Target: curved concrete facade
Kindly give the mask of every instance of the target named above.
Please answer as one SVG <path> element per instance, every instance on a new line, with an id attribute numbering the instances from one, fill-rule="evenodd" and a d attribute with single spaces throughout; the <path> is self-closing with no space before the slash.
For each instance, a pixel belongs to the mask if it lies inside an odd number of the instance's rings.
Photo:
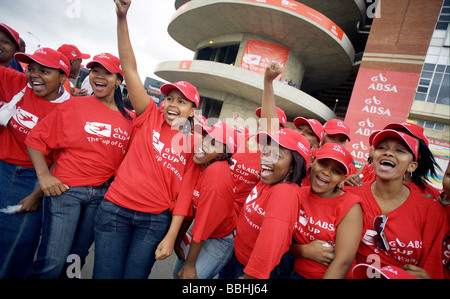
<path id="1" fill-rule="evenodd" d="M 233 118 L 237 112 L 240 117 L 254 117 L 254 112 L 261 102 L 263 83 L 263 75 L 239 68 L 248 40 L 254 40 L 268 42 L 290 49 L 283 75 L 283 80 L 290 80 L 301 89 L 297 89 L 280 82 L 275 82 L 275 93 L 278 106 L 284 110 L 291 121 L 297 116 L 317 119 L 323 123 L 336 116 L 332 110 L 310 95 L 337 86 L 346 80 L 352 73 L 355 55 L 354 47 L 346 33 L 323 13 L 305 6 L 298 1 L 276 1 L 234 0 L 194 0 L 190 1 L 176 0 L 174 6 L 178 8 L 167 29 L 172 38 L 185 47 L 195 51 L 194 61 L 188 63 L 188 68 L 183 67 L 180 61 L 161 63 L 155 71 L 156 75 L 169 81 L 186 80 L 197 86 L 202 97 L 223 101 L 220 119 Z M 338 21 L 350 31 L 350 24 L 355 24 L 362 15 L 361 1 L 347 0 L 333 1 L 314 1 L 308 4 L 326 8 L 325 2 L 340 10 L 348 10 Z M 199 54 L 203 49 L 225 47 L 231 45 L 238 48 L 235 61 L 227 64 L 211 61 L 199 60 Z M 334 11 L 328 9 L 329 14 Z"/>

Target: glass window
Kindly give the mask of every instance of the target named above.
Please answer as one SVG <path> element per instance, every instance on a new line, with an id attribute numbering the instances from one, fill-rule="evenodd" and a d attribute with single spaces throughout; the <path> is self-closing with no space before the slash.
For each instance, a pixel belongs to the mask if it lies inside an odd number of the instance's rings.
<path id="1" fill-rule="evenodd" d="M 449 74 L 445 74 L 442 83 L 439 94 L 438 95 L 436 103 L 447 105 L 450 105 L 450 76 Z"/>
<path id="2" fill-rule="evenodd" d="M 425 128 L 434 129 L 434 124 L 435 123 L 431 122 L 426 121 L 425 124 Z"/>
<path id="3" fill-rule="evenodd" d="M 436 69 L 436 73 L 437 72 L 443 73 L 445 70 L 446 66 L 444 65 L 438 65 Z"/>
<path id="4" fill-rule="evenodd" d="M 435 64 L 425 63 L 423 69 L 425 71 L 434 71 L 435 68 Z"/>
<path id="5" fill-rule="evenodd" d="M 427 79 L 431 79 L 433 76 L 433 72 L 423 71 L 421 75 L 421 77 Z"/>
<path id="6" fill-rule="evenodd" d="M 432 80 L 421 79 L 419 82 L 419 84 L 425 86 L 429 86 L 429 85 L 431 81 Z"/>
<path id="7" fill-rule="evenodd" d="M 435 123 L 434 130 L 440 131 L 444 131 L 445 129 L 446 124 L 445 126 L 445 124 L 437 123 Z"/>
<path id="8" fill-rule="evenodd" d="M 436 102 L 436 98 L 440 88 L 442 80 L 443 74 L 437 73 L 436 73 L 433 79 L 432 85 L 431 85 L 428 98 L 427 97 L 427 102 L 430 102 L 434 103 Z"/>
<path id="9" fill-rule="evenodd" d="M 414 96 L 414 100 L 421 101 L 425 101 L 426 99 L 427 94 L 421 93 L 416 93 L 415 98 Z"/>

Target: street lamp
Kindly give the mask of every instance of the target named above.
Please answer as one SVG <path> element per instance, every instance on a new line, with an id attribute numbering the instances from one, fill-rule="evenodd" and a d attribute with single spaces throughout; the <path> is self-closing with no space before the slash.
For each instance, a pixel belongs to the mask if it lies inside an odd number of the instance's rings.
<path id="1" fill-rule="evenodd" d="M 40 44 L 40 39 L 34 34 L 32 32 L 28 31 L 27 33 L 31 35 L 32 36 L 37 39 L 38 43 L 37 48 L 39 49 L 41 47 Z"/>

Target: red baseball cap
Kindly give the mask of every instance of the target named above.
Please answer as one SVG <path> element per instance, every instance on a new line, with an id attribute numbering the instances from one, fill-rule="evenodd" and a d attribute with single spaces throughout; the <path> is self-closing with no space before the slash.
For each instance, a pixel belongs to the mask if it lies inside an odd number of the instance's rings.
<path id="1" fill-rule="evenodd" d="M 385 129 L 387 130 L 382 130 L 377 133 L 373 138 L 369 138 L 369 142 L 371 139 L 371 144 L 369 145 L 373 145 L 375 149 L 382 141 L 390 137 L 400 139 L 405 142 L 413 154 L 413 157 L 415 161 L 417 161 L 418 153 L 418 143 L 417 139 L 405 133 L 398 131 L 390 129 Z"/>
<path id="2" fill-rule="evenodd" d="M 285 113 L 281 108 L 277 107 L 276 107 L 279 120 L 279 122 L 282 126 L 283 128 L 285 127 L 287 122 L 287 118 Z M 255 111 L 255 113 L 257 117 L 261 117 L 261 114 L 262 106 Z"/>
<path id="3" fill-rule="evenodd" d="M 416 277 L 404 270 L 398 267 L 394 266 L 387 266 L 380 268 L 382 269 L 376 267 L 372 265 L 367 264 L 359 264 L 354 267 L 352 271 L 352 277 L 355 279 L 381 278 L 386 279 L 418 279 Z"/>
<path id="4" fill-rule="evenodd" d="M 347 124 L 346 125 L 344 121 L 337 119 L 332 119 L 328 121 L 327 121 L 324 126 L 324 130 L 328 135 L 343 134 L 347 136 L 348 141 L 352 141 L 350 139 L 350 129 Z"/>
<path id="5" fill-rule="evenodd" d="M 188 82 L 186 81 L 180 81 L 173 83 L 169 83 L 162 85 L 160 89 L 163 94 L 167 96 L 168 96 L 168 94 L 171 90 L 176 89 L 180 91 L 188 100 L 194 103 L 196 108 L 198 108 L 200 99 L 200 97 L 198 93 L 197 88 Z"/>
<path id="6" fill-rule="evenodd" d="M 211 136 L 214 139 L 226 145 L 231 153 L 237 152 L 237 133 L 235 129 L 229 125 L 223 122 L 219 122 L 210 127 L 197 123 L 194 126 L 194 131 L 201 133 L 203 136 L 207 134 Z"/>
<path id="7" fill-rule="evenodd" d="M 306 163 L 309 163 L 310 157 L 310 145 L 307 139 L 301 133 L 294 130 L 287 128 L 285 128 L 273 134 L 270 134 L 266 132 L 258 132 L 256 135 L 256 139 L 258 143 L 259 143 L 262 136 L 269 137 L 285 148 L 298 152 L 301 156 L 305 159 Z"/>
<path id="8" fill-rule="evenodd" d="M 320 160 L 321 159 L 332 159 L 339 162 L 344 166 L 346 170 L 346 174 L 350 173 L 349 172 L 349 168 L 352 163 L 353 159 L 351 155 L 345 148 L 338 144 L 332 143 L 325 143 L 318 151 L 316 155 L 316 159 Z"/>
<path id="9" fill-rule="evenodd" d="M 68 59 L 61 53 L 50 48 L 41 48 L 37 50 L 32 55 L 20 52 L 15 54 L 14 57 L 17 60 L 24 63 L 29 63 L 33 62 L 33 61 L 46 67 L 57 69 L 61 69 L 65 73 L 67 77 L 69 77 L 70 69 L 70 63 Z"/>
<path id="10" fill-rule="evenodd" d="M 406 130 L 415 137 L 423 140 L 428 147 L 429 143 L 428 138 L 424 131 L 424 128 L 418 125 L 411 123 L 405 122 L 401 122 L 403 123 L 390 123 L 383 128 L 386 129 L 399 129 L 403 128 Z"/>
<path id="11" fill-rule="evenodd" d="M 81 53 L 81 52 L 75 45 L 67 44 L 63 44 L 56 50 L 62 53 L 67 57 L 69 61 L 76 59 L 87 59 L 91 57 L 89 54 L 87 54 Z"/>
<path id="12" fill-rule="evenodd" d="M 19 33 L 15 31 L 15 30 L 3 23 L 0 23 L 0 30 L 4 31 L 5 32 L 11 37 L 18 47 L 19 51 L 21 50 Z"/>
<path id="13" fill-rule="evenodd" d="M 119 58 L 109 53 L 101 53 L 99 54 L 94 56 L 92 61 L 91 61 L 85 66 L 88 68 L 92 68 L 92 67 L 95 63 L 99 63 L 100 64 L 108 70 L 109 72 L 114 73 L 118 73 L 123 77 L 124 77 L 121 66 Z"/>
<path id="14" fill-rule="evenodd" d="M 294 123 L 295 127 L 297 127 L 301 124 L 308 124 L 312 129 L 315 135 L 318 137 L 319 141 L 320 142 L 321 142 L 324 136 L 324 129 L 322 124 L 318 121 L 314 119 L 307 119 L 303 117 L 298 117 L 294 119 Z"/>

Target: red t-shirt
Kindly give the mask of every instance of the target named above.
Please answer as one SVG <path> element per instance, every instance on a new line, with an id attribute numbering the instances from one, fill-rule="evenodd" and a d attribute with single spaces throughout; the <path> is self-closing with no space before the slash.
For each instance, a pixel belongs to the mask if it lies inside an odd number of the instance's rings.
<path id="1" fill-rule="evenodd" d="M 48 116 L 38 123 L 28 136 L 25 142 L 27 146 L 37 149 L 47 155 L 55 149 L 55 160 L 57 164 L 53 171 L 53 175 L 69 186 L 97 186 L 108 180 L 117 170 L 125 155 L 132 132 L 132 121 L 124 117 L 119 111 L 115 111 L 107 107 L 93 96 L 87 97 L 76 97 L 58 106 Z M 134 113 L 129 112 L 132 117 Z"/>
<path id="2" fill-rule="evenodd" d="M 152 100 L 143 114 L 134 119 L 134 129 L 132 141 L 129 146 L 128 152 L 119 168 L 115 179 L 105 196 L 109 200 L 120 206 L 141 212 L 157 214 L 169 209 L 176 215 L 186 215 L 189 209 L 196 180 L 201 168 L 193 162 L 193 142 L 192 135 L 187 135 L 171 128 L 165 121 L 163 113 Z"/>
<path id="3" fill-rule="evenodd" d="M 235 201 L 237 205 L 237 213 L 238 215 L 248 195 L 260 180 L 259 174 L 260 172 L 260 156 L 261 152 L 259 150 L 256 152 L 251 152 L 246 146 L 247 141 L 249 136 L 246 136 L 245 140 L 232 157 L 233 165 L 231 165 L 231 171 L 236 187 L 235 197 Z"/>
<path id="4" fill-rule="evenodd" d="M 364 183 L 360 188 L 352 187 L 346 188 L 351 192 L 355 192 L 362 197 L 362 205 L 364 219 L 363 238 L 360 244 L 357 255 L 356 263 L 373 263 L 373 255 L 380 259 L 381 266 L 390 265 L 401 267 L 406 264 L 412 264 L 422 268 L 429 274 L 431 278 L 443 278 L 442 255 L 442 244 L 446 231 L 446 227 L 445 223 L 446 219 L 443 207 L 435 201 L 427 197 L 410 192 L 410 194 L 406 201 L 399 207 L 386 215 L 388 219 L 386 223 L 384 231 L 390 248 L 387 252 L 382 250 L 378 249 L 373 240 L 373 237 L 376 233 L 373 227 L 373 222 L 376 216 L 382 215 L 381 210 L 371 191 L 371 186 L 373 181 Z"/>
<path id="5" fill-rule="evenodd" d="M 31 88 L 27 87 L 23 97 L 16 105 L 16 113 L 10 120 L 7 127 L 0 126 L 0 160 L 19 166 L 33 169 L 33 165 L 28 155 L 25 143 L 25 139 L 29 133 L 39 121 L 47 115 L 58 106 L 59 101 L 50 102 L 41 97 L 36 96 L 34 92 Z M 25 74 L 16 71 L 11 69 L 0 66 L 0 101 L 5 102 L 10 102 L 13 97 L 27 85 L 27 80 Z M 45 158 L 49 167 L 53 163 L 50 157 Z M 67 98 L 70 96 L 65 93 L 62 97 Z"/>
<path id="6" fill-rule="evenodd" d="M 231 234 L 235 228 L 236 222 L 236 214 L 234 210 L 234 183 L 230 171 L 229 165 L 227 161 L 216 161 L 207 167 L 200 175 L 196 186 L 193 193 L 193 203 L 195 218 L 192 230 L 193 239 L 196 243 L 209 238 L 222 238 Z"/>
<path id="7" fill-rule="evenodd" d="M 336 231 L 340 222 L 354 205 L 361 202 L 361 198 L 354 194 L 347 192 L 339 196 L 331 198 L 321 198 L 311 193 L 311 187 L 301 187 L 304 194 L 301 200 L 300 205 L 299 220 L 296 222 L 293 236 L 296 242 L 302 244 L 307 244 L 315 240 L 320 240 L 327 241 L 331 246 L 335 247 Z M 325 273 L 328 267 L 306 258 L 295 258 L 294 270 L 301 275 L 309 279 L 321 279 Z"/>
<path id="8" fill-rule="evenodd" d="M 283 254 L 287 252 L 292 241 L 292 235 L 295 223 L 298 217 L 299 205 L 301 193 L 298 185 L 290 183 L 282 183 L 271 186 L 260 182 L 254 188 L 249 195 L 242 209 L 237 222 L 236 234 L 234 242 L 235 248 L 235 255 L 239 262 L 246 266 L 244 272 L 249 275 L 261 279 L 268 279 L 272 270 L 278 265 Z"/>
<path id="9" fill-rule="evenodd" d="M 418 194 L 434 199 L 436 199 L 440 197 L 441 191 L 440 191 L 436 188 L 426 182 L 424 182 L 425 186 L 424 190 L 415 184 L 413 183 L 404 184 L 412 191 L 410 192 L 415 192 Z"/>

